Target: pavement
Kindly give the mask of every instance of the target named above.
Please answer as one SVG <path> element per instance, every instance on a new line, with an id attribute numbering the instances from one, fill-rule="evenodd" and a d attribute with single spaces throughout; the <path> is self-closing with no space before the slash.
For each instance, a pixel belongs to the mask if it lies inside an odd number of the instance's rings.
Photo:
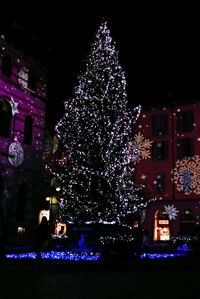
<path id="1" fill-rule="evenodd" d="M 199 285 L 200 277 L 200 256 L 199 252 L 188 252 L 187 256 L 183 256 L 172 258 L 153 259 L 147 258 L 141 259 L 138 255 L 128 256 L 120 255 L 112 253 L 97 261 L 77 261 L 61 260 L 39 259 L 0 259 L 0 278 L 1 288 L 0 299 L 9 299 L 13 298 L 18 299 L 53 299 L 57 298 L 62 299 L 116 299 L 120 298 L 127 299 L 133 298 L 137 299 L 144 298 L 162 299 L 195 298 L 199 298 L 200 289 Z M 34 244 L 28 243 L 26 244 L 14 243 L 5 245 L 5 252 L 15 253 L 28 252 L 35 248 Z M 160 253 L 164 252 L 166 248 L 157 246 L 153 248 L 149 248 L 149 251 Z"/>
<path id="2" fill-rule="evenodd" d="M 161 260 L 142 260 L 138 259 L 130 260 L 121 260 L 117 259 L 109 260 L 103 260 L 96 262 L 76 262 L 48 260 L 7 260 L 3 263 L 0 263 L 1 299 L 28 299 L 53 299 L 57 298 L 62 299 L 102 299 L 133 298 L 137 299 L 144 298 L 162 299 L 185 298 L 198 298 L 200 291 L 199 283 L 200 277 L 200 261 L 199 257 L 190 256 L 173 259 Z"/>

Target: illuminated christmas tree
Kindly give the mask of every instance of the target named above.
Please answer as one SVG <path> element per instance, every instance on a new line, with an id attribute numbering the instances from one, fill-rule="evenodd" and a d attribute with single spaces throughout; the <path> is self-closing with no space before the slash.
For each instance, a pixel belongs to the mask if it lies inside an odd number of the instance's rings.
<path id="1" fill-rule="evenodd" d="M 133 181 L 133 173 L 134 169 L 129 167 L 131 160 L 131 156 L 129 143 L 132 138 L 134 124 L 141 108 L 137 107 L 131 112 L 127 106 L 126 81 L 124 73 L 118 61 L 118 54 L 115 49 L 115 45 L 112 40 L 107 24 L 103 22 L 99 29 L 84 68 L 78 79 L 78 83 L 74 90 L 73 97 L 65 102 L 65 111 L 64 115 L 57 125 L 56 130 L 57 136 L 68 159 L 67 165 L 60 165 L 53 174 L 56 176 L 57 185 L 61 188 L 58 197 L 60 205 L 60 217 L 64 220 L 77 223 L 82 221 L 107 222 L 121 222 L 124 217 L 129 213 L 135 212 L 146 206 L 145 200 L 138 195 L 139 188 L 136 188 Z"/>

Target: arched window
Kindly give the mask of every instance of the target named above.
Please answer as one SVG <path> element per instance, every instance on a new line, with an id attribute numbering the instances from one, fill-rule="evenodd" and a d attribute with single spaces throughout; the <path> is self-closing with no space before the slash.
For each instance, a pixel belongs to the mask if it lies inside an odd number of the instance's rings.
<path id="1" fill-rule="evenodd" d="M 2 60 L 2 68 L 1 70 L 2 74 L 9 78 L 11 77 L 12 71 L 12 59 L 10 55 L 8 54 L 4 54 Z"/>
<path id="2" fill-rule="evenodd" d="M 25 119 L 24 134 L 24 143 L 30 145 L 32 145 L 32 139 L 33 123 L 32 118 L 31 116 L 27 116 Z"/>
<path id="3" fill-rule="evenodd" d="M 12 112 L 11 106 L 9 102 L 4 98 L 0 98 L 0 136 L 7 137 L 7 139 L 10 135 L 11 124 Z"/>

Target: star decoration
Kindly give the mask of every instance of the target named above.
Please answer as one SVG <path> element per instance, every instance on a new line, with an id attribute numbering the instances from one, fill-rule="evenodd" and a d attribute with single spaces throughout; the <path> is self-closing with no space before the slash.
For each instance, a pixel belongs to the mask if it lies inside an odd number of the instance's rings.
<path id="1" fill-rule="evenodd" d="M 166 205 L 164 206 L 166 213 L 167 211 L 170 220 L 175 219 L 176 219 L 177 215 L 179 212 L 176 208 L 176 207 L 173 206 L 175 205 Z"/>
<path id="2" fill-rule="evenodd" d="M 18 103 L 15 102 L 13 98 L 14 97 L 11 97 L 11 101 L 9 101 L 11 106 L 12 112 L 13 117 L 16 113 L 19 113 L 18 108 Z"/>

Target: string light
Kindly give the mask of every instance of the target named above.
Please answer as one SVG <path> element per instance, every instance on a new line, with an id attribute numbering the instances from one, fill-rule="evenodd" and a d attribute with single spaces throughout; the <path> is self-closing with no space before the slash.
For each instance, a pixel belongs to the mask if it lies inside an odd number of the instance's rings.
<path id="1" fill-rule="evenodd" d="M 147 201 L 139 195 L 142 187 L 134 185 L 133 178 L 133 174 L 134 168 L 129 167 L 132 157 L 131 151 L 128 145 L 132 138 L 132 129 L 140 113 L 141 106 L 139 106 L 132 110 L 128 109 L 128 104 L 126 90 L 126 82 L 125 75 L 118 61 L 118 54 L 115 48 L 115 44 L 112 40 L 106 22 L 103 22 L 97 32 L 95 40 L 91 47 L 91 51 L 85 64 L 85 67 L 78 79 L 78 83 L 74 90 L 73 97 L 65 101 L 64 105 L 65 109 L 64 115 L 58 123 L 56 127 L 56 134 L 62 145 L 63 150 L 68 162 L 67 165 L 58 164 L 54 169 L 50 170 L 56 179 L 57 185 L 60 189 L 58 193 L 58 198 L 60 205 L 60 220 L 71 222 L 91 221 L 102 222 L 121 222 L 124 217 L 129 213 L 135 212 L 146 207 Z"/>
<path id="2" fill-rule="evenodd" d="M 69 252 L 52 251 L 48 252 L 41 252 L 41 259 L 47 260 L 57 260 L 76 261 L 97 261 L 101 258 L 100 253 L 86 252 L 77 253 Z M 6 258 L 9 259 L 37 259 L 37 254 L 34 252 L 30 252 L 28 253 L 8 254 L 6 254 Z"/>

